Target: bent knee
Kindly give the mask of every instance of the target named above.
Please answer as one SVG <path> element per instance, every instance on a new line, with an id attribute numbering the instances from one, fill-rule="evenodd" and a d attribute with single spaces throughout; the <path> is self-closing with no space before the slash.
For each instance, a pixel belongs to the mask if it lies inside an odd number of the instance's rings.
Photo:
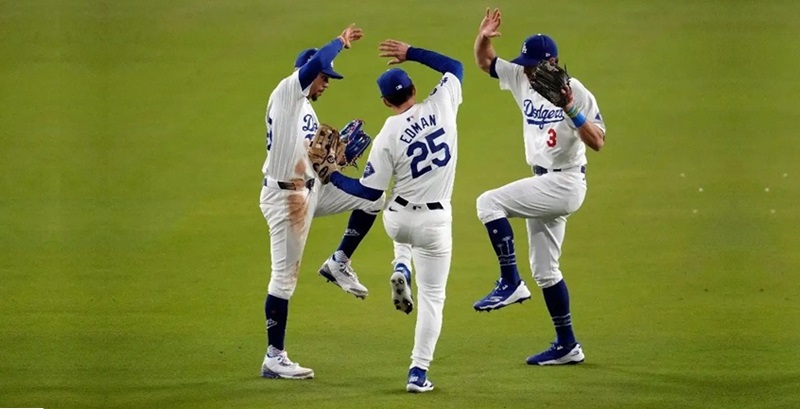
<path id="1" fill-rule="evenodd" d="M 486 191 L 477 198 L 476 203 L 477 215 L 483 224 L 508 216 L 507 215 L 497 197 L 492 193 L 495 191 Z"/>
<path id="2" fill-rule="evenodd" d="M 269 281 L 268 290 L 268 294 L 277 297 L 288 300 L 292 297 L 296 287 L 296 278 L 286 277 L 282 279 L 273 274 Z"/>
<path id="3" fill-rule="evenodd" d="M 385 204 L 386 198 L 385 192 L 376 201 L 369 203 L 363 211 L 370 214 L 377 215 L 383 208 Z"/>
<path id="4" fill-rule="evenodd" d="M 556 269 L 554 270 L 548 267 L 546 268 L 538 268 L 538 270 L 535 265 L 532 268 L 534 272 L 533 276 L 534 280 L 540 288 L 547 288 L 552 286 L 556 284 L 564 278 L 560 270 Z"/>

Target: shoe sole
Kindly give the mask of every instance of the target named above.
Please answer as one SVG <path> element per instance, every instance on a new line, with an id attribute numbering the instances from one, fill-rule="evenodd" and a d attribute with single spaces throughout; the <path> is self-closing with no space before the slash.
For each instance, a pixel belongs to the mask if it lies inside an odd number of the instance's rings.
<path id="1" fill-rule="evenodd" d="M 474 309 L 479 312 L 485 311 L 488 312 L 494 310 L 498 310 L 504 307 L 517 303 L 522 303 L 532 298 L 529 289 L 516 297 L 512 293 L 512 296 L 505 300 L 500 301 L 495 304 L 490 305 L 486 306 L 474 306 Z"/>
<path id="2" fill-rule="evenodd" d="M 295 375 L 283 375 L 267 370 L 262 369 L 261 376 L 262 378 L 271 379 L 301 380 L 314 379 L 314 372 L 312 371 L 306 373 Z"/>
<path id="3" fill-rule="evenodd" d="M 341 287 L 332 275 L 330 271 L 327 266 L 328 265 L 324 265 L 318 272 L 319 274 L 329 282 L 341 288 Z"/>
<path id="4" fill-rule="evenodd" d="M 549 361 L 532 363 L 528 363 L 528 365 L 539 366 L 546 366 L 569 365 L 576 365 L 584 362 L 584 359 L 579 359 L 581 360 L 575 361 L 560 362 L 557 360 L 553 360 Z"/>
<path id="5" fill-rule="evenodd" d="M 406 281 L 406 278 L 404 274 L 400 272 L 395 272 L 392 276 L 390 280 L 393 302 L 396 309 L 408 314 L 412 313 L 414 305 L 409 285 Z"/>
<path id="6" fill-rule="evenodd" d="M 328 267 L 325 265 L 317 272 L 329 282 L 332 283 L 346 292 L 353 295 L 357 298 L 364 300 L 368 295 L 368 291 L 363 291 L 349 287 L 345 288 L 340 285 L 333 276 Z"/>
<path id="7" fill-rule="evenodd" d="M 421 387 L 415 384 L 407 384 L 406 388 L 407 392 L 414 393 L 423 393 L 428 392 L 434 390 L 434 384 L 429 387 Z"/>

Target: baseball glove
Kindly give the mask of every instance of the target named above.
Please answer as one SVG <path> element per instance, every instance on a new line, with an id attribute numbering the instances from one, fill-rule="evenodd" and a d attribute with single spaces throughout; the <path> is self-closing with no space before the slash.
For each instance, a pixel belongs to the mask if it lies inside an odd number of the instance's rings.
<path id="1" fill-rule="evenodd" d="M 529 78 L 532 88 L 538 93 L 556 106 L 563 108 L 567 105 L 568 101 L 566 96 L 562 94 L 562 90 L 565 86 L 569 86 L 570 78 L 566 70 L 547 60 L 542 60 L 534 69 Z"/>
<path id="2" fill-rule="evenodd" d="M 337 157 L 339 166 L 344 167 L 350 165 L 357 167 L 356 161 L 361 157 L 373 139 L 362 130 L 364 121 L 359 119 L 355 119 L 346 124 L 340 132 L 340 143 L 341 151 Z"/>
<path id="3" fill-rule="evenodd" d="M 337 162 L 339 157 L 344 155 L 344 147 L 340 141 L 339 131 L 326 124 L 320 124 L 307 150 L 309 160 L 315 173 L 323 184 L 327 184 L 334 171 L 338 170 L 338 166 Z"/>

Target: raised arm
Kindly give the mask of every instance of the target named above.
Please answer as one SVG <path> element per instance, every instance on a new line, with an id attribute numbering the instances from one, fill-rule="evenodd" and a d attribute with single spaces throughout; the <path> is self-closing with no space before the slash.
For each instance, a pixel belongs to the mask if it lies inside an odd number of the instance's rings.
<path id="1" fill-rule="evenodd" d="M 443 74 L 448 72 L 456 76 L 463 84 L 463 64 L 459 61 L 433 51 L 427 50 L 421 48 L 409 47 L 407 55 L 408 60 L 418 62 Z"/>
<path id="2" fill-rule="evenodd" d="M 325 68 L 330 66 L 332 62 L 338 54 L 344 48 L 350 48 L 352 41 L 356 41 L 363 37 L 363 31 L 354 25 L 352 25 L 343 30 L 342 34 L 324 46 L 305 64 L 300 69 L 299 78 L 302 89 L 306 89 Z"/>
<path id="3" fill-rule="evenodd" d="M 491 73 L 492 62 L 497 56 L 490 39 L 502 35 L 498 30 L 501 22 L 501 14 L 499 9 L 495 9 L 492 13 L 488 7 L 486 13 L 480 25 L 478 35 L 475 42 L 474 49 L 475 62 L 480 69 L 487 73 Z"/>
<path id="4" fill-rule="evenodd" d="M 457 60 L 451 58 L 433 51 L 410 46 L 400 41 L 391 40 L 385 40 L 379 44 L 380 57 L 389 57 L 393 58 L 388 62 L 388 65 L 398 64 L 407 60 L 418 62 L 441 73 L 451 73 L 459 79 L 463 84 L 463 64 Z"/>

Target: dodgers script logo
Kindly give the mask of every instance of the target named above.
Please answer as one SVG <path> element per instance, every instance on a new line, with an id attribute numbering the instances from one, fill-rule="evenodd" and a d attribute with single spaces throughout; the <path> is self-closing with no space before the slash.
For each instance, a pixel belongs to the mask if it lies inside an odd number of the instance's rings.
<path id="1" fill-rule="evenodd" d="M 563 110 L 559 108 L 555 109 L 548 109 L 544 108 L 544 104 L 539 105 L 538 107 L 534 105 L 533 101 L 529 99 L 525 99 L 523 105 L 527 123 L 530 125 L 538 126 L 542 130 L 546 124 L 556 123 L 564 120 L 564 115 Z"/>
<path id="2" fill-rule="evenodd" d="M 307 134 L 306 133 L 305 138 L 309 140 L 313 140 L 313 138 L 318 128 L 318 125 L 314 118 L 311 114 L 306 114 L 303 119 L 303 125 L 301 129 L 305 132 L 311 132 Z"/>

